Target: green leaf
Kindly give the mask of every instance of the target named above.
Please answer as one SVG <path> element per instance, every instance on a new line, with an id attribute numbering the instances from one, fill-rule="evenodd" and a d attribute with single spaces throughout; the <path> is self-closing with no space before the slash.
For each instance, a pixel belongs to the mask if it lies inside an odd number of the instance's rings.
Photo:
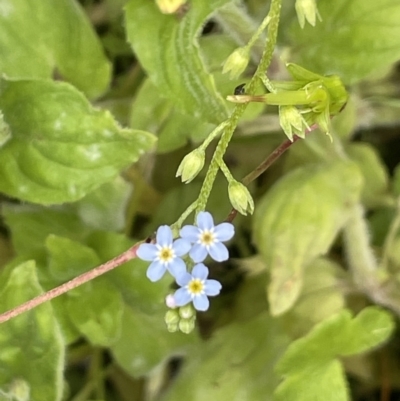
<path id="1" fill-rule="evenodd" d="M 138 377 L 147 374 L 164 361 L 174 355 L 181 354 L 187 345 L 195 341 L 196 337 L 195 333 L 188 335 L 181 333 L 169 333 L 163 319 L 163 315 L 159 313 L 150 315 L 138 311 L 126 306 L 123 313 L 121 334 L 118 341 L 111 345 L 111 351 L 116 360 L 124 370 L 134 377 Z"/>
<path id="2" fill-rule="evenodd" d="M 339 161 L 330 164 L 314 165 L 302 167 L 284 176 L 264 197 L 258 206 L 255 218 L 255 237 L 256 243 L 270 271 L 271 281 L 268 287 L 268 297 L 272 315 L 278 315 L 284 313 L 294 304 L 301 291 L 305 266 L 318 256 L 326 253 L 337 234 L 347 219 L 347 209 L 358 199 L 361 187 L 361 178 L 358 169 L 353 162 Z"/>
<path id="3" fill-rule="evenodd" d="M 147 0 L 131 0 L 126 7 L 126 25 L 128 37 L 139 60 L 151 79 L 163 96 L 171 98 L 180 110 L 201 120 L 213 123 L 219 123 L 227 117 L 227 109 L 221 96 L 216 90 L 213 78 L 206 70 L 200 54 L 197 39 L 205 22 L 211 13 L 228 2 L 228 0 L 216 0 L 212 2 L 197 0 L 192 1 L 190 5 L 190 12 L 180 19 L 173 15 L 165 15 L 161 14 L 155 3 Z"/>
<path id="4" fill-rule="evenodd" d="M 0 331 L 0 388 L 7 388 L 16 379 L 23 379 L 30 387 L 31 401 L 51 400 L 58 401 L 62 399 L 63 385 L 64 351 L 64 345 L 58 324 L 55 318 L 50 303 L 45 303 L 39 307 L 14 318 L 7 322 L 1 324 Z M 41 294 L 42 290 L 37 278 L 34 261 L 29 261 L 14 268 L 0 295 L 1 303 L 1 313 Z"/>
<path id="5" fill-rule="evenodd" d="M 362 191 L 362 201 L 369 207 L 378 205 L 384 201 L 384 196 L 387 195 L 388 189 L 388 183 L 389 179 L 386 167 L 380 159 L 377 151 L 370 144 L 355 143 L 357 144 L 349 144 L 346 150 L 347 153 L 354 162 L 356 162 L 359 167 L 364 179 L 364 183 Z"/>
<path id="6" fill-rule="evenodd" d="M 153 136 L 145 132 L 121 129 L 108 111 L 94 110 L 81 93 L 68 84 L 49 81 L 9 81 L 2 79 L 0 89 L 0 108 L 11 131 L 11 137 L 0 149 L 0 190 L 8 195 L 30 202 L 44 204 L 53 204 L 75 201 L 117 176 L 121 169 L 136 161 L 143 152 L 150 149 L 154 142 Z"/>
<path id="7" fill-rule="evenodd" d="M 123 302 L 121 296 L 107 278 L 99 278 L 94 281 L 81 286 L 69 292 L 66 307 L 69 313 L 70 318 L 80 332 L 85 335 L 92 344 L 102 346 L 109 346 L 118 339 L 121 331 L 123 306 Z"/>
<path id="8" fill-rule="evenodd" d="M 100 43 L 84 12 L 75 0 L 42 0 L 36 4 L 22 0 L 2 0 L 0 15 L 0 51 L 2 55 L 0 62 L 0 72 L 11 78 L 51 78 L 56 70 L 63 77 L 91 97 L 98 97 L 107 87 L 111 78 L 111 66 L 105 56 Z"/>
<path id="9" fill-rule="evenodd" d="M 398 23 L 400 16 L 400 3 L 396 0 L 379 0 L 371 2 L 360 0 L 338 0 L 334 2 L 330 0 L 320 0 L 318 4 L 318 9 L 322 18 L 322 22 L 318 22 L 315 27 L 308 25 L 302 30 L 296 20 L 291 31 L 291 37 L 297 62 L 321 74 L 334 73 L 339 75 L 345 83 L 353 83 L 362 79 L 376 71 L 386 67 L 398 60 L 400 56 L 400 27 Z"/>
<path id="10" fill-rule="evenodd" d="M 286 327 L 289 329 L 293 336 L 298 337 L 309 331 L 314 325 L 342 310 L 345 304 L 343 292 L 340 286 L 340 282 L 345 280 L 345 275 L 342 268 L 328 259 L 318 258 L 306 267 L 303 277 L 303 290 L 297 302 L 291 310 L 286 313 L 283 317 Z"/>
<path id="11" fill-rule="evenodd" d="M 220 330 L 208 341 L 200 347 L 193 347 L 189 353 L 185 365 L 163 400 L 166 401 L 190 399 L 192 401 L 209 400 L 218 401 L 271 400 L 273 391 L 278 382 L 278 378 L 273 371 L 276 360 L 282 353 L 287 344 L 288 340 L 276 320 L 264 313 L 248 321 L 234 323 Z"/>
<path id="12" fill-rule="evenodd" d="M 86 225 L 95 229 L 100 229 L 114 231 L 119 231 L 123 229 L 125 224 L 125 217 L 127 204 L 132 191 L 132 186 L 118 175 L 113 181 L 104 184 L 94 191 L 87 195 L 76 204 L 78 213 L 81 219 Z"/>
<path id="13" fill-rule="evenodd" d="M 137 309 L 143 313 L 152 314 L 165 310 L 165 297 L 168 293 L 169 287 L 172 281 L 170 277 L 166 276 L 161 280 L 154 283 L 146 278 L 146 273 L 149 263 L 136 258 L 107 273 L 107 280 L 114 285 L 123 298 L 125 303 L 131 307 Z M 130 248 L 135 242 L 120 234 L 105 232 L 95 232 L 87 238 L 87 244 L 95 250 L 103 263 L 120 254 Z"/>
<path id="14" fill-rule="evenodd" d="M 89 230 L 84 226 L 75 213 L 67 210 L 58 210 L 46 209 L 37 206 L 15 205 L 2 205 L 2 213 L 6 222 L 12 233 L 12 240 L 15 251 L 20 255 L 25 254 L 29 254 L 43 248 L 47 237 L 51 234 L 76 240 L 83 240 L 88 234 Z"/>
<path id="15" fill-rule="evenodd" d="M 278 363 L 276 368 L 276 372 L 286 377 L 276 390 L 274 398 L 278 401 L 282 400 L 302 401 L 318 399 L 324 393 L 324 400 L 331 401 L 344 401 L 349 400 L 342 365 L 335 359 L 340 356 L 352 355 L 367 351 L 378 346 L 389 338 L 395 327 L 393 318 L 389 313 L 378 307 L 366 307 L 354 319 L 348 310 L 344 310 L 319 324 L 306 336 L 295 341 L 289 346 L 285 354 Z"/>
<path id="16" fill-rule="evenodd" d="M 158 88 L 148 79 L 143 83 L 138 92 L 132 105 L 130 125 L 134 128 L 149 131 L 156 133 L 158 137 L 157 148 L 157 153 L 164 153 L 169 152 L 185 145 L 191 139 L 196 142 L 203 141 L 212 130 L 214 126 L 203 122 L 193 116 L 181 113 L 175 106 L 175 100 L 169 99 L 156 95 Z"/>
<path id="17" fill-rule="evenodd" d="M 88 247 L 78 242 L 65 238 L 54 235 L 49 235 L 46 240 L 45 244 L 48 256 L 48 262 L 49 270 L 52 275 L 57 281 L 59 283 L 67 281 L 95 267 L 100 264 L 100 260 L 95 251 Z"/>

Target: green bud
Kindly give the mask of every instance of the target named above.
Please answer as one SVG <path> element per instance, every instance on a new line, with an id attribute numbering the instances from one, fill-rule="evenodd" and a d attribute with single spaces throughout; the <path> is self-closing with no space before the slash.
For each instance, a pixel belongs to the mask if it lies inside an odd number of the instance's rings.
<path id="1" fill-rule="evenodd" d="M 234 79 L 240 76 L 246 68 L 248 64 L 249 60 L 249 51 L 247 47 L 240 47 L 230 54 L 230 55 L 227 59 L 224 64 L 222 73 L 224 74 L 228 72 L 230 73 L 230 79 Z"/>
<path id="2" fill-rule="evenodd" d="M 173 324 L 178 324 L 180 317 L 178 312 L 176 309 L 172 309 L 167 311 L 164 319 L 167 326 Z"/>
<path id="3" fill-rule="evenodd" d="M 294 134 L 302 138 L 306 137 L 305 136 L 305 129 L 307 128 L 307 124 L 300 112 L 296 107 L 292 106 L 279 106 L 279 116 L 280 124 L 287 137 L 293 142 L 293 134 Z"/>
<path id="4" fill-rule="evenodd" d="M 295 7 L 299 22 L 301 28 L 304 28 L 306 19 L 310 25 L 315 26 L 317 16 L 321 21 L 321 18 L 316 5 L 316 0 L 296 0 Z"/>
<path id="5" fill-rule="evenodd" d="M 187 334 L 191 333 L 194 330 L 195 326 L 195 318 L 190 318 L 192 319 L 181 319 L 179 323 L 179 330 L 184 333 Z"/>
<path id="6" fill-rule="evenodd" d="M 186 155 L 180 164 L 177 171 L 176 176 L 177 177 L 181 176 L 182 182 L 188 183 L 192 181 L 196 177 L 203 167 L 205 159 L 205 153 L 203 149 L 197 148 L 190 153 Z"/>
<path id="7" fill-rule="evenodd" d="M 243 215 L 247 215 L 247 213 L 253 214 L 254 208 L 254 202 L 247 188 L 242 184 L 235 180 L 229 181 L 228 192 L 230 201 L 233 207 Z"/>
<path id="8" fill-rule="evenodd" d="M 179 308 L 179 316 L 184 319 L 189 319 L 195 316 L 196 312 L 191 303 Z"/>
<path id="9" fill-rule="evenodd" d="M 172 14 L 178 11 L 187 1 L 188 0 L 156 0 L 156 3 L 161 12 L 165 14 Z"/>
<path id="10" fill-rule="evenodd" d="M 167 326 L 167 330 L 172 333 L 177 332 L 179 330 L 179 326 L 178 323 L 174 323 L 176 324 L 168 324 Z"/>
<path id="11" fill-rule="evenodd" d="M 11 397 L 12 400 L 19 401 L 29 401 L 30 399 L 30 387 L 28 383 L 24 380 L 20 379 L 15 379 L 11 384 L 9 393 Z"/>

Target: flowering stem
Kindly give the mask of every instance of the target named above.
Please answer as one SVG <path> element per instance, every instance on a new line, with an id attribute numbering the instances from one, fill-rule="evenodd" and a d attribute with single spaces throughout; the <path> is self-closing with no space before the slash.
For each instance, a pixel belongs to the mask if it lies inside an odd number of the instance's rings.
<path id="1" fill-rule="evenodd" d="M 234 109 L 231 116 L 227 121 L 225 130 L 218 143 L 201 189 L 196 207 L 196 212 L 204 210 L 208 199 L 216 176 L 224 154 L 239 120 L 246 108 L 248 104 L 238 104 Z M 264 75 L 272 59 L 273 53 L 276 43 L 280 16 L 281 0 L 272 0 L 270 10 L 268 14 L 269 20 L 268 35 L 265 48 L 260 62 L 255 73 L 246 88 L 246 93 L 253 94 L 255 90 L 257 81 Z"/>
<path id="2" fill-rule="evenodd" d="M 113 269 L 135 258 L 136 258 L 136 252 L 141 243 L 137 243 L 126 251 L 103 264 L 89 271 L 84 273 L 65 283 L 30 300 L 4 313 L 0 314 L 0 323 L 5 322 L 17 316 L 59 296 Z"/>

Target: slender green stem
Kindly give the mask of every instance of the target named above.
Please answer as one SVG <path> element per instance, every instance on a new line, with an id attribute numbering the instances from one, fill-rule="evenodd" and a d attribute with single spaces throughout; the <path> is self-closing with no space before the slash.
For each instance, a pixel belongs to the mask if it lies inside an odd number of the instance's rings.
<path id="1" fill-rule="evenodd" d="M 226 128 L 219 141 L 211 162 L 200 192 L 196 208 L 196 212 L 204 210 L 208 199 L 220 165 L 228 145 L 236 128 L 239 119 L 244 112 L 247 106 L 246 104 L 239 104 L 234 109 L 231 116 L 227 121 Z M 268 16 L 270 17 L 269 22 L 267 42 L 260 62 L 254 75 L 246 88 L 246 93 L 253 94 L 255 90 L 257 81 L 265 74 L 268 67 L 271 62 L 277 38 L 279 24 L 281 4 L 281 0 L 272 0 L 270 10 Z"/>
<path id="2" fill-rule="evenodd" d="M 217 126 L 208 136 L 204 141 L 200 147 L 200 149 L 201 149 L 205 150 L 208 146 L 224 129 L 228 124 L 228 120 L 225 121 Z"/>
<path id="3" fill-rule="evenodd" d="M 172 231 L 177 230 L 182 226 L 182 224 L 185 220 L 195 209 L 197 204 L 197 199 L 196 201 L 192 202 L 182 214 L 178 220 L 171 226 Z"/>
<path id="4" fill-rule="evenodd" d="M 270 15 L 268 14 L 259 26 L 257 30 L 251 38 L 246 46 L 246 47 L 251 48 L 261 35 L 268 25 L 270 23 L 271 19 Z"/>
<path id="5" fill-rule="evenodd" d="M 219 167 L 225 176 L 228 182 L 233 181 L 231 180 L 235 180 L 234 179 L 229 169 L 226 165 L 224 161 L 222 159 L 219 164 Z"/>

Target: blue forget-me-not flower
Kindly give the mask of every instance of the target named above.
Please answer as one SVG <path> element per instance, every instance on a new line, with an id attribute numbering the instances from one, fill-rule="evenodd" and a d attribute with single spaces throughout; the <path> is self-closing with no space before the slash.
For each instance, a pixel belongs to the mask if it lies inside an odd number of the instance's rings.
<path id="1" fill-rule="evenodd" d="M 156 234 L 156 244 L 149 244 L 145 243 L 140 245 L 137 251 L 137 255 L 141 259 L 152 262 L 147 271 L 147 277 L 152 281 L 158 281 L 164 275 L 167 269 L 175 278 L 186 272 L 186 264 L 180 257 L 187 253 L 191 247 L 190 241 L 183 239 L 178 239 L 174 241 L 172 232 L 169 226 L 165 225 L 159 227 Z"/>
<path id="2" fill-rule="evenodd" d="M 180 234 L 183 239 L 190 241 L 193 245 L 189 254 L 193 261 L 197 263 L 204 261 L 208 254 L 216 261 L 220 262 L 228 259 L 229 255 L 227 248 L 222 242 L 230 240 L 234 235 L 234 226 L 230 223 L 222 223 L 215 226 L 211 213 L 205 212 L 200 212 L 197 217 L 197 226 L 189 225 L 184 226 L 180 231 Z"/>
<path id="3" fill-rule="evenodd" d="M 209 280 L 207 279 L 209 272 L 208 268 L 203 264 L 201 263 L 194 266 L 192 273 L 185 273 L 176 277 L 176 282 L 182 287 L 175 292 L 174 297 L 176 306 L 183 306 L 191 302 L 192 302 L 196 310 L 205 311 L 209 308 L 209 303 L 208 296 L 214 296 L 219 294 L 222 287 L 220 283 L 216 280 Z"/>

